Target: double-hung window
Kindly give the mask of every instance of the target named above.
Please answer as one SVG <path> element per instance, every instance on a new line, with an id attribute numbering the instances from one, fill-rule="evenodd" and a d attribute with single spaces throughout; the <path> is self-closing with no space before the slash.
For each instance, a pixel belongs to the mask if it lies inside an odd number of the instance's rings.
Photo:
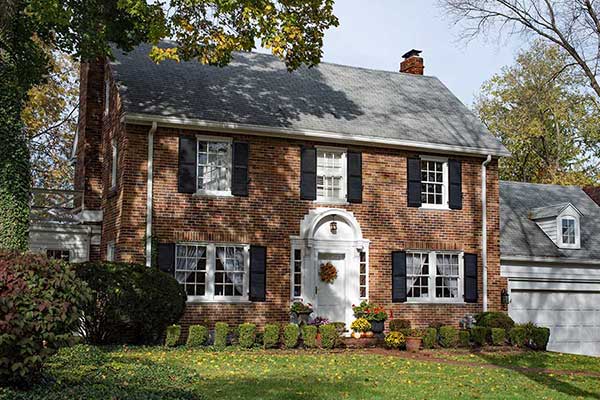
<path id="1" fill-rule="evenodd" d="M 186 244 L 177 244 L 176 249 L 175 276 L 177 280 L 184 288 L 188 296 L 188 301 L 225 301 L 248 300 L 249 246 L 245 245 L 208 243 L 202 244 L 190 243 Z"/>
<path id="2" fill-rule="evenodd" d="M 317 201 L 326 202 L 346 202 L 346 151 L 343 149 L 321 147 L 317 149 Z"/>
<path id="3" fill-rule="evenodd" d="M 574 217 L 563 217 L 561 222 L 562 240 L 562 244 L 573 245 L 576 243 L 576 233 L 575 226 L 576 222 Z"/>
<path id="4" fill-rule="evenodd" d="M 421 202 L 423 207 L 440 208 L 446 208 L 448 205 L 448 170 L 447 159 L 432 157 L 421 157 Z"/>
<path id="5" fill-rule="evenodd" d="M 197 143 L 197 175 L 198 179 L 197 186 L 198 193 L 217 195 L 231 195 L 232 160 L 232 143 L 230 139 L 216 138 L 207 138 L 199 137 Z"/>
<path id="6" fill-rule="evenodd" d="M 463 302 L 463 296 L 462 281 L 463 275 L 463 258 L 462 253 L 441 252 L 429 251 L 407 252 L 407 296 L 409 301 L 422 302 Z"/>

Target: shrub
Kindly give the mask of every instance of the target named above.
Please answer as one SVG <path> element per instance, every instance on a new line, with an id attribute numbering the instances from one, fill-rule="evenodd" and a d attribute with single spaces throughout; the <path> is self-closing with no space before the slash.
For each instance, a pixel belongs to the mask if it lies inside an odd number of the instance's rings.
<path id="1" fill-rule="evenodd" d="M 513 328 L 515 324 L 513 320 L 506 313 L 502 312 L 483 312 L 475 315 L 476 325 L 491 328 L 501 328 L 509 332 Z"/>
<path id="2" fill-rule="evenodd" d="M 459 345 L 462 347 L 469 347 L 470 345 L 470 338 L 471 336 L 469 330 L 460 330 L 459 333 Z"/>
<path id="3" fill-rule="evenodd" d="M 190 347 L 199 347 L 205 345 L 208 339 L 209 333 L 207 327 L 200 325 L 193 325 L 189 327 L 187 340 L 186 345 Z"/>
<path id="4" fill-rule="evenodd" d="M 406 342 L 405 336 L 401 333 L 396 331 L 392 331 L 385 336 L 385 343 L 387 347 L 391 348 L 398 349 L 404 346 Z"/>
<path id="5" fill-rule="evenodd" d="M 341 335 L 346 331 L 346 327 L 344 322 L 331 322 L 331 324 L 335 327 L 339 337 Z"/>
<path id="6" fill-rule="evenodd" d="M 458 342 L 458 329 L 452 326 L 442 326 L 439 330 L 439 342 L 441 346 L 447 348 L 456 346 Z"/>
<path id="7" fill-rule="evenodd" d="M 546 350 L 550 335 L 550 329 L 545 327 L 535 327 L 531 335 L 530 339 L 531 347 L 537 350 Z"/>
<path id="8" fill-rule="evenodd" d="M 355 332 L 366 332 L 370 330 L 371 330 L 371 325 L 369 321 L 365 318 L 358 318 L 351 323 L 351 329 Z"/>
<path id="9" fill-rule="evenodd" d="M 525 327 L 521 325 L 515 325 L 509 332 L 509 336 L 511 344 L 517 346 L 522 347 L 526 345 L 527 337 L 527 332 Z"/>
<path id="10" fill-rule="evenodd" d="M 280 329 L 279 325 L 273 324 L 266 324 L 265 327 L 263 337 L 263 344 L 264 348 L 273 348 L 277 346 L 279 342 Z"/>
<path id="11" fill-rule="evenodd" d="M 389 321 L 389 330 L 398 332 L 402 330 L 403 329 L 409 329 L 411 328 L 411 324 L 409 320 L 401 319 L 393 319 Z"/>
<path id="12" fill-rule="evenodd" d="M 490 334 L 489 328 L 481 326 L 474 326 L 471 330 L 471 338 L 476 345 L 478 346 L 482 346 L 486 344 L 488 340 L 488 338 Z"/>
<path id="13" fill-rule="evenodd" d="M 217 322 L 215 325 L 214 342 L 214 346 L 218 349 L 224 349 L 227 345 L 227 341 L 229 333 L 229 324 L 222 322 Z"/>
<path id="14" fill-rule="evenodd" d="M 169 347 L 173 347 L 176 346 L 181 334 L 181 326 L 179 325 L 172 325 L 167 327 L 166 332 L 165 346 Z"/>
<path id="15" fill-rule="evenodd" d="M 137 264 L 105 262 L 88 262 L 76 266 L 77 275 L 92 289 L 92 300 L 85 305 L 81 332 L 87 342 L 94 344 L 127 343 L 148 344 L 157 343 L 164 335 L 167 326 L 176 323 L 183 314 L 187 297 L 185 292 L 173 277 L 156 269 Z"/>
<path id="16" fill-rule="evenodd" d="M 331 349 L 335 348 L 338 344 L 339 336 L 338 330 L 334 324 L 327 324 L 320 327 L 321 339 L 321 343 L 322 347 L 327 349 Z"/>
<path id="17" fill-rule="evenodd" d="M 505 344 L 506 338 L 506 330 L 502 328 L 491 328 L 491 340 L 493 345 L 496 346 L 500 346 Z"/>
<path id="18" fill-rule="evenodd" d="M 18 385 L 30 382 L 37 377 L 46 359 L 61 347 L 73 344 L 75 339 L 72 333 L 78 329 L 81 313 L 81 306 L 91 298 L 91 293 L 84 283 L 78 279 L 72 267 L 66 263 L 54 260 L 49 260 L 41 255 L 21 254 L 14 252 L 0 252 L 0 382 Z"/>
<path id="19" fill-rule="evenodd" d="M 434 328 L 427 328 L 424 330 L 423 341 L 423 347 L 427 349 L 431 349 L 434 348 L 437 342 L 437 330 Z"/>
<path id="20" fill-rule="evenodd" d="M 311 348 L 317 347 L 317 342 L 316 338 L 318 329 L 316 326 L 312 325 L 306 325 L 302 327 L 302 335 L 304 347 Z"/>
<path id="21" fill-rule="evenodd" d="M 290 323 L 285 326 L 283 334 L 284 336 L 284 344 L 286 348 L 293 348 L 297 346 L 300 333 L 299 326 L 296 324 Z"/>
<path id="22" fill-rule="evenodd" d="M 256 339 L 256 325 L 251 323 L 246 323 L 239 325 L 239 343 L 240 347 L 245 348 L 250 348 L 254 346 Z"/>

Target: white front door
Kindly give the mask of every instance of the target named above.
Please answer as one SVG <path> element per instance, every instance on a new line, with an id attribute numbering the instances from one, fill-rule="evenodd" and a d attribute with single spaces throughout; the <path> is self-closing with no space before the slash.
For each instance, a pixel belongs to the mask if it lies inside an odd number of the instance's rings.
<path id="1" fill-rule="evenodd" d="M 316 315 L 328 318 L 332 322 L 346 322 L 346 317 L 347 311 L 351 306 L 347 299 L 345 282 L 347 269 L 346 254 L 342 253 L 319 252 L 316 268 L 317 290 L 317 296 Z M 337 269 L 337 278 L 331 283 L 324 282 L 320 279 L 319 274 L 320 266 L 329 262 Z"/>

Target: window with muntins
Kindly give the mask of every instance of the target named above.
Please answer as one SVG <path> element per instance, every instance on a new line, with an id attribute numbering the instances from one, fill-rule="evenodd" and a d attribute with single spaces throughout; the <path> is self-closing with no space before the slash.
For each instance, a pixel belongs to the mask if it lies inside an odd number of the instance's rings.
<path id="1" fill-rule="evenodd" d="M 462 294 L 462 283 L 463 268 L 462 255 L 458 253 L 437 252 L 433 251 L 431 252 L 407 252 L 407 296 L 409 300 L 416 301 L 422 301 L 459 302 L 463 301 Z"/>
<path id="2" fill-rule="evenodd" d="M 112 241 L 107 244 L 106 256 L 106 260 L 109 261 L 115 261 L 115 256 L 116 250 L 115 243 L 116 242 Z"/>
<path id="3" fill-rule="evenodd" d="M 562 218 L 562 244 L 568 244 L 572 245 L 576 244 L 576 222 L 574 218 Z"/>
<path id="4" fill-rule="evenodd" d="M 67 261 L 67 263 L 70 259 L 70 254 L 69 250 L 55 249 L 48 249 L 47 248 L 46 253 L 47 258 L 52 259 Z"/>
<path id="5" fill-rule="evenodd" d="M 336 149 L 318 148 L 317 151 L 317 201 L 333 202 L 346 201 L 346 153 L 344 150 Z"/>
<path id="6" fill-rule="evenodd" d="M 302 253 L 301 249 L 294 249 L 293 252 L 292 269 L 293 267 L 293 291 L 292 295 L 295 299 L 301 297 L 302 293 L 301 287 L 302 285 Z"/>
<path id="7" fill-rule="evenodd" d="M 197 164 L 198 166 L 197 173 L 198 179 L 197 188 L 199 193 L 218 194 L 231 194 L 232 155 L 231 148 L 231 142 L 226 140 L 220 140 L 204 139 L 198 138 Z"/>
<path id="8" fill-rule="evenodd" d="M 368 275 L 367 254 L 365 251 L 360 251 L 359 256 L 359 295 L 361 299 L 368 299 Z"/>
<path id="9" fill-rule="evenodd" d="M 421 161 L 421 201 L 423 206 L 442 207 L 447 206 L 447 192 L 448 188 L 447 165 L 447 161 L 428 159 L 424 157 Z"/>
<path id="10" fill-rule="evenodd" d="M 223 301 L 236 300 L 248 300 L 249 247 L 245 245 L 203 244 L 189 243 L 191 244 L 176 244 L 175 278 L 184 288 L 188 296 L 188 300 L 204 301 L 219 300 Z"/>

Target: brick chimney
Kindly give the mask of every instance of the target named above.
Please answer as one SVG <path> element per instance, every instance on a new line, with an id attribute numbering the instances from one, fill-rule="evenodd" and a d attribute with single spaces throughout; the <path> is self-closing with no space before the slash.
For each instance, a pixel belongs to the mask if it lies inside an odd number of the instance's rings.
<path id="1" fill-rule="evenodd" d="M 423 58 L 419 56 L 422 51 L 413 49 L 406 53 L 402 56 L 404 60 L 400 65 L 400 72 L 418 75 L 424 75 L 424 67 Z"/>
<path id="2" fill-rule="evenodd" d="M 600 205 L 600 186 L 595 187 L 593 186 L 588 186 L 583 188 L 583 189 L 588 195 L 593 200 L 599 205 Z"/>

